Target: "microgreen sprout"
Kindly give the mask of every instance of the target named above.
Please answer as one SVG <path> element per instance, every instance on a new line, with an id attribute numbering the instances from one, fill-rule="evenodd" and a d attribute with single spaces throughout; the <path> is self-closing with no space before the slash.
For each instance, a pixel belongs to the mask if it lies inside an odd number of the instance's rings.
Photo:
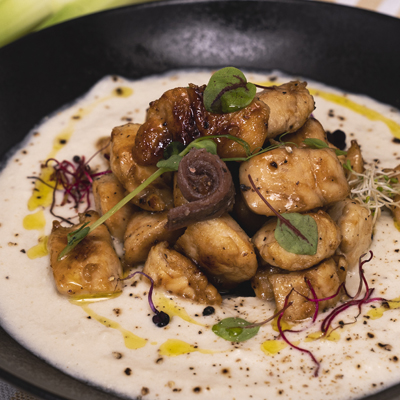
<path id="1" fill-rule="evenodd" d="M 351 168 L 350 161 L 343 167 L 351 171 L 349 184 L 351 189 L 351 197 L 357 199 L 373 212 L 373 223 L 375 224 L 381 213 L 382 207 L 400 206 L 400 201 L 394 201 L 394 197 L 400 193 L 400 185 L 397 176 L 400 172 L 393 169 L 382 169 L 378 167 L 378 163 L 376 162 L 366 165 L 364 173 L 357 173 Z"/>
<path id="2" fill-rule="evenodd" d="M 149 305 L 151 309 L 155 315 L 152 318 L 153 323 L 158 327 L 163 327 L 169 324 L 170 320 L 170 318 L 168 314 L 162 311 L 157 310 L 153 302 L 152 297 L 154 286 L 154 281 L 150 276 L 145 273 L 141 271 L 137 271 L 120 280 L 126 280 L 130 279 L 136 275 L 139 274 L 147 278 L 150 282 L 150 288 L 148 294 L 148 299 Z"/>

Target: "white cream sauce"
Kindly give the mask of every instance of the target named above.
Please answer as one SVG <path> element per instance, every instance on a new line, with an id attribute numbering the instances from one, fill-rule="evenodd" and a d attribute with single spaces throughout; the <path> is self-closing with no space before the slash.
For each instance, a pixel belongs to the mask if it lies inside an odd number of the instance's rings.
<path id="1" fill-rule="evenodd" d="M 372 305 L 365 306 L 356 323 L 337 330 L 330 340 L 305 341 L 306 335 L 319 331 L 319 323 L 298 334 L 291 334 L 290 340 L 311 351 L 321 363 L 319 378 L 313 377 L 314 365 L 309 356 L 276 341 L 278 334 L 270 324 L 262 326 L 257 336 L 246 342 L 235 344 L 215 336 L 210 327 L 220 319 L 231 316 L 239 316 L 250 321 L 262 321 L 274 313 L 274 304 L 251 298 L 225 299 L 214 315 L 202 317 L 204 307 L 179 299 L 167 300 L 160 292 L 155 295 L 156 304 L 171 314 L 171 304 L 180 305 L 167 328 L 158 328 L 152 323 L 147 298 L 148 284 L 143 279 L 135 286 L 127 285 L 120 297 L 84 306 L 74 305 L 56 292 L 48 257 L 45 253 L 45 235 L 49 235 L 52 219 L 47 208 L 27 208 L 34 185 L 26 176 L 40 175 L 40 164 L 50 157 L 69 160 L 75 155 L 90 157 L 96 151 L 95 142 L 99 137 L 109 135 L 113 127 L 130 121 L 143 123 L 148 103 L 172 87 L 206 83 L 210 77 L 208 72 L 174 72 L 164 76 L 133 82 L 120 78 L 106 77 L 81 99 L 47 119 L 28 136 L 22 148 L 15 153 L 0 176 L 0 275 L 0 316 L 2 326 L 23 345 L 56 367 L 73 376 L 110 391 L 134 398 L 141 396 L 146 399 L 272 399 L 342 399 L 359 398 L 398 382 L 400 374 L 400 317 L 399 310 L 390 310 L 377 319 L 371 318 Z M 346 132 L 348 142 L 357 137 L 367 161 L 379 158 L 382 166 L 393 167 L 400 162 L 400 144 L 394 142 L 394 133 L 400 136 L 400 112 L 363 96 L 349 95 L 313 82 L 308 82 L 318 105 L 314 115 L 329 132 L 340 128 Z M 400 297 L 400 234 L 389 215 L 384 213 L 377 225 L 373 244 L 374 258 L 365 268 L 367 278 L 376 295 L 391 299 Z M 249 81 L 266 82 L 277 73 L 263 75 L 247 74 Z M 98 155 L 90 162 L 91 167 L 103 170 L 107 167 Z M 349 281 L 350 292 L 354 294 L 358 281 L 357 276 L 350 276 Z M 350 322 L 358 310 L 352 310 L 337 319 Z M 74 215 L 65 205 L 55 211 L 66 215 Z M 355 111 L 349 100 L 362 107 Z M 289 79 L 280 76 L 276 82 L 281 83 Z M 122 95 L 117 95 L 116 88 L 122 88 Z M 382 120 L 381 115 L 393 121 Z M 39 242 L 39 247 L 29 251 Z M 60 138 L 68 141 L 60 144 Z"/>

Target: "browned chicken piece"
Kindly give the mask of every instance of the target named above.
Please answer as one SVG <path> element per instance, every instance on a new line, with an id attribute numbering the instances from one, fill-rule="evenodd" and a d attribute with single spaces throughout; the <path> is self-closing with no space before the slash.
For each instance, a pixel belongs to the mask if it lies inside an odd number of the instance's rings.
<path id="1" fill-rule="evenodd" d="M 96 209 L 100 215 L 104 215 L 106 213 L 120 201 L 125 197 L 126 193 L 124 188 L 117 179 L 114 174 L 110 173 L 110 174 L 103 175 L 95 179 L 92 186 Z M 129 220 L 134 212 L 139 210 L 132 203 L 128 203 L 105 221 L 105 224 L 112 236 L 123 242 L 125 231 Z"/>
<path id="2" fill-rule="evenodd" d="M 67 235 L 81 227 L 83 223 L 89 222 L 89 226 L 97 220 L 100 216 L 94 211 L 89 211 L 79 215 L 80 219 L 80 224 L 72 227 L 62 227 L 58 221 L 53 221 L 53 228 L 48 241 L 48 246 L 50 254 L 50 262 L 53 272 L 55 282 L 58 290 L 61 294 L 73 297 L 106 297 L 121 291 L 121 284 L 119 280 L 122 275 L 122 269 L 120 261 L 113 247 L 111 237 L 106 227 L 102 224 L 87 236 L 65 257 L 60 262 L 58 259 L 59 254 L 67 246 Z"/>
<path id="3" fill-rule="evenodd" d="M 351 166 L 354 171 L 358 173 L 363 173 L 364 171 L 364 161 L 362 156 L 361 149 L 356 140 L 352 140 L 350 148 L 347 150 L 347 154 L 345 157 L 345 162 L 350 161 Z"/>
<path id="4" fill-rule="evenodd" d="M 251 104 L 240 111 L 224 114 L 209 113 L 205 108 L 203 102 L 203 94 L 205 86 L 199 87 L 191 84 L 188 88 L 175 88 L 164 93 L 161 98 L 152 102 L 148 110 L 145 123 L 140 127 L 136 139 L 136 145 L 134 149 L 134 160 L 141 165 L 154 165 L 162 158 L 164 149 L 171 141 L 178 141 L 186 145 L 200 136 L 229 134 L 245 140 L 249 145 L 252 151 L 262 146 L 267 136 L 267 124 L 269 116 L 269 109 L 267 105 L 255 98 Z M 225 138 L 217 139 L 218 147 L 218 155 L 225 158 L 232 157 L 245 157 L 245 150 L 241 145 Z"/>
<path id="5" fill-rule="evenodd" d="M 250 242 L 249 238 L 237 223 L 227 213 L 221 217 L 189 225 L 185 232 L 177 241 L 177 249 L 180 250 L 202 268 L 212 283 L 219 288 L 224 289 L 229 289 L 244 281 L 248 280 L 253 277 L 257 269 L 257 261 L 253 246 Z"/>
<path id="6" fill-rule="evenodd" d="M 317 224 L 319 240 L 318 239 L 317 251 L 315 255 L 302 255 L 289 252 L 282 248 L 275 238 L 275 231 L 277 223 L 277 218 L 270 219 L 256 234 L 252 240 L 260 255 L 266 263 L 276 267 L 291 271 L 303 270 L 315 265 L 334 254 L 341 242 L 341 236 L 339 228 L 329 215 L 320 209 L 318 212 L 304 214 L 313 218 Z"/>
<path id="7" fill-rule="evenodd" d="M 183 231 L 182 229 L 174 231 L 170 231 L 166 229 L 167 217 L 167 211 L 160 213 L 153 213 L 142 211 L 134 214 L 129 221 L 125 234 L 124 241 L 125 256 L 124 260 L 127 265 L 132 265 L 146 261 L 149 252 L 152 246 L 161 241 L 167 241 L 171 244 L 174 244 Z"/>
<path id="8" fill-rule="evenodd" d="M 300 129 L 293 133 L 288 134 L 283 136 L 282 140 L 287 143 L 294 143 L 300 148 L 308 147 L 304 142 L 305 139 L 318 139 L 328 144 L 327 136 L 325 131 L 319 121 L 311 117 L 304 123 L 304 124 Z"/>
<path id="9" fill-rule="evenodd" d="M 276 274 L 266 275 L 273 289 L 277 309 L 283 309 L 286 298 L 293 288 L 296 290 L 290 294 L 289 301 L 294 303 L 284 312 L 283 318 L 288 321 L 300 321 L 312 317 L 315 312 L 315 304 L 306 298 L 313 298 L 312 292 L 307 284 L 306 279 L 309 281 L 316 294 L 317 298 L 321 299 L 329 297 L 335 294 L 341 284 L 345 280 L 347 272 L 347 264 L 344 257 L 339 257 L 336 263 L 333 258 L 326 259 L 318 265 L 304 271 L 292 272 L 285 274 Z M 322 312 L 331 307 L 335 306 L 340 299 L 342 293 L 340 293 L 332 299 L 323 301 L 319 303 L 319 311 Z"/>
<path id="10" fill-rule="evenodd" d="M 346 198 L 349 193 L 349 187 L 342 167 L 334 151 L 330 149 L 318 149 L 287 147 L 273 150 L 259 155 L 241 164 L 239 175 L 242 193 L 250 209 L 257 214 L 273 216 L 273 213 L 256 192 L 252 189 L 248 176 L 250 174 L 256 186 L 274 209 L 280 213 L 289 212 L 302 212 L 325 206 Z"/>
<path id="11" fill-rule="evenodd" d="M 260 299 L 269 301 L 274 300 L 274 294 L 272 285 L 269 280 L 268 277 L 272 275 L 282 273 L 284 274 L 288 272 L 282 269 L 268 265 L 262 265 L 264 266 L 259 266 L 255 275 L 251 280 L 251 285 L 255 293 L 256 297 L 260 298 Z"/>
<path id="12" fill-rule="evenodd" d="M 291 133 L 296 131 L 302 127 L 312 112 L 315 108 L 314 99 L 306 88 L 307 82 L 292 81 L 279 86 L 272 86 L 257 94 L 258 98 L 270 107 L 270 114 L 268 122 L 268 138 L 273 138 L 283 133 Z"/>
<path id="13" fill-rule="evenodd" d="M 169 248 L 168 242 L 161 242 L 151 248 L 149 255 L 144 267 L 143 272 L 150 276 L 154 281 L 155 287 L 161 287 L 173 294 L 202 304 L 221 304 L 222 300 L 221 296 L 213 285 L 209 283 L 207 278 L 203 272 L 191 261 L 183 255 L 176 251 Z"/>
<path id="14" fill-rule="evenodd" d="M 98 139 L 98 140 L 96 143 L 96 148 L 98 149 L 105 159 L 109 161 L 110 160 L 111 146 L 111 138 L 110 136 L 106 136 Z"/>
<path id="15" fill-rule="evenodd" d="M 346 199 L 332 205 L 327 211 L 332 218 L 338 225 L 342 236 L 342 240 L 338 249 L 337 250 L 337 254 L 343 254 L 348 262 L 349 268 L 354 268 L 358 263 L 360 256 L 362 255 L 369 249 L 372 242 L 373 218 L 370 210 L 363 205 L 358 200 Z"/>
<path id="16" fill-rule="evenodd" d="M 140 126 L 139 124 L 128 123 L 128 124 L 114 128 L 111 135 L 111 152 L 110 165 L 111 169 L 119 181 L 120 181 L 127 191 L 131 192 L 135 189 L 158 169 L 156 166 L 141 166 L 137 164 L 132 155 L 132 151 L 135 146 L 135 141 L 136 135 Z M 169 174 L 165 174 L 157 179 L 138 194 L 132 201 L 136 205 L 145 210 L 150 211 L 163 211 L 172 207 L 173 204 L 172 191 L 170 187 L 170 179 Z"/>

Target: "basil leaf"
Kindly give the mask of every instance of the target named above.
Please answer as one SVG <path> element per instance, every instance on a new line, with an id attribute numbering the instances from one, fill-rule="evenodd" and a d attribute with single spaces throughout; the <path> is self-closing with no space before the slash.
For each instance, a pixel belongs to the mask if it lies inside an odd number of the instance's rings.
<path id="1" fill-rule="evenodd" d="M 317 251 L 318 241 L 318 229 L 315 220 L 310 216 L 297 213 L 286 213 L 281 215 L 286 219 L 306 237 L 309 243 L 308 243 L 285 225 L 279 219 L 275 231 L 275 238 L 281 247 L 291 253 L 302 255 L 315 255 Z"/>
<path id="2" fill-rule="evenodd" d="M 231 317 L 222 320 L 217 324 L 213 325 L 212 330 L 216 335 L 226 340 L 234 342 L 242 342 L 250 339 L 255 336 L 258 332 L 260 328 L 259 326 L 251 328 L 246 329 L 244 327 L 252 324 L 245 320 L 244 319 Z"/>
<path id="3" fill-rule="evenodd" d="M 175 154 L 166 160 L 161 160 L 155 165 L 159 168 L 163 168 L 166 171 L 177 171 L 179 166 L 179 164 L 183 157 L 179 154 Z"/>
<path id="4" fill-rule="evenodd" d="M 59 262 L 67 253 L 68 253 L 82 241 L 88 234 L 90 230 L 90 227 L 86 226 L 90 222 L 86 222 L 77 230 L 69 233 L 67 234 L 67 238 L 68 242 L 66 247 L 61 251 L 58 257 Z"/>
<path id="5" fill-rule="evenodd" d="M 252 102 L 256 93 L 256 87 L 253 83 L 248 83 L 246 78 L 242 72 L 238 69 L 233 67 L 226 67 L 214 73 L 211 77 L 204 92 L 203 101 L 207 111 L 220 114 L 234 112 L 246 107 Z"/>
<path id="6" fill-rule="evenodd" d="M 330 148 L 328 144 L 323 141 L 319 139 L 311 138 L 306 138 L 303 142 L 309 147 L 318 149 L 329 148 Z M 335 152 L 337 156 L 343 155 L 347 155 L 347 153 L 348 152 L 337 149 L 335 149 Z"/>

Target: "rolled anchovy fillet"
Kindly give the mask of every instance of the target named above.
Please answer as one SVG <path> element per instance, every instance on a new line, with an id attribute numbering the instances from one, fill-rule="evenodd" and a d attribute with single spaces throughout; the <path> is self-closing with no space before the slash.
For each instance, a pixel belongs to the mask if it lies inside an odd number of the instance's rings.
<path id="1" fill-rule="evenodd" d="M 225 213 L 234 202 L 234 198 L 235 192 L 231 174 L 225 163 L 216 155 L 210 153 L 204 149 L 192 149 L 181 161 L 179 165 L 177 180 L 178 186 L 188 203 L 172 209 L 168 213 L 167 229 L 173 230 L 188 226 L 193 223 L 219 217 Z"/>

